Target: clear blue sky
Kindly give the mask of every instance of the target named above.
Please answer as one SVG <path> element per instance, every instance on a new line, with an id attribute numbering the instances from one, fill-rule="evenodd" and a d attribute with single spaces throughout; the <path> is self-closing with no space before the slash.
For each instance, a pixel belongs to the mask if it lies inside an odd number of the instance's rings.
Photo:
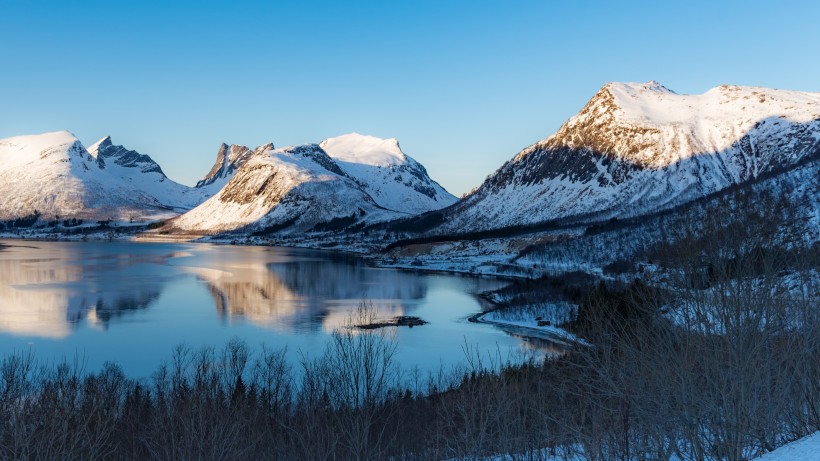
<path id="1" fill-rule="evenodd" d="M 209 170 L 220 142 L 257 146 L 271 140 L 278 146 L 315 142 L 351 131 L 399 139 L 405 152 L 423 163 L 433 177 L 457 196 L 469 190 L 524 147 L 551 134 L 607 81 L 658 81 L 680 93 L 700 93 L 723 83 L 820 91 L 820 1 L 687 1 L 683 2 L 575 1 L 460 1 L 284 2 L 198 1 L 58 1 L 0 0 L 0 137 L 69 129 L 87 145 L 110 133 L 114 142 L 153 156 L 172 179 L 191 185 Z"/>

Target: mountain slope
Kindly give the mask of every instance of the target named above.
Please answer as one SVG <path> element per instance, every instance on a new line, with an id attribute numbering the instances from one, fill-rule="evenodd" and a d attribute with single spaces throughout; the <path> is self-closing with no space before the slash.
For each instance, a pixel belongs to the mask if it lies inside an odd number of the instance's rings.
<path id="1" fill-rule="evenodd" d="M 820 154 L 820 94 L 749 87 L 721 86 L 700 95 L 678 95 L 654 81 L 645 84 L 611 83 L 604 86 L 579 113 L 566 122 L 554 135 L 523 150 L 493 174 L 472 194 L 444 212 L 445 221 L 437 231 L 453 232 L 483 230 L 515 225 L 531 224 L 569 217 L 589 220 L 636 216 L 676 206 L 731 186 L 752 180 L 762 174 L 788 168 L 805 159 Z"/>
<path id="2" fill-rule="evenodd" d="M 195 188 L 205 191 L 209 197 L 217 192 L 232 178 L 234 173 L 255 154 L 262 153 L 274 149 L 273 143 L 269 143 L 258 147 L 252 150 L 245 146 L 237 145 L 228 145 L 223 142 L 218 151 L 216 160 L 210 171 L 196 184 Z"/>
<path id="3" fill-rule="evenodd" d="M 429 177 L 424 167 L 413 159 L 405 155 L 395 138 L 384 139 L 353 133 L 328 139 L 319 144 L 321 148 L 355 181 L 381 206 L 388 209 L 412 214 L 416 214 L 445 207 L 454 203 L 458 200 Z"/>
<path id="4" fill-rule="evenodd" d="M 252 154 L 219 192 L 201 205 L 169 222 L 165 230 L 188 233 L 215 234 L 230 231 L 252 232 L 268 229 L 311 230 L 318 226 L 344 227 L 355 222 L 381 221 L 396 217 L 398 213 L 383 209 L 317 145 L 311 144 Z"/>
<path id="5" fill-rule="evenodd" d="M 312 144 L 273 150 L 263 146 L 252 151 L 241 146 L 222 146 L 215 166 L 208 178 L 210 184 L 203 182 L 200 187 L 213 187 L 226 180 L 225 185 L 210 199 L 198 207 L 172 221 L 162 232 L 217 234 L 225 232 L 251 233 L 255 232 L 334 231 L 381 222 L 444 207 L 457 200 L 431 179 L 420 164 L 403 153 L 395 139 L 382 139 L 354 134 L 324 140 L 320 145 Z"/>
<path id="6" fill-rule="evenodd" d="M 140 190 L 147 192 L 165 206 L 180 210 L 188 210 L 203 202 L 208 196 L 206 191 L 188 187 L 170 180 L 164 173 L 159 165 L 150 157 L 114 144 L 109 135 L 88 148 L 89 154 L 96 159 L 101 168 L 105 169 L 109 174 L 121 179 L 128 184 Z"/>
<path id="7" fill-rule="evenodd" d="M 104 158 L 90 154 L 74 135 L 66 131 L 38 135 L 13 137 L 0 140 L 0 196 L 4 197 L 0 209 L 0 220 L 8 220 L 32 215 L 37 211 L 43 219 L 54 220 L 70 218 L 90 219 L 147 220 L 165 217 L 173 213 L 168 206 L 138 186 L 109 171 L 106 167 Z"/>

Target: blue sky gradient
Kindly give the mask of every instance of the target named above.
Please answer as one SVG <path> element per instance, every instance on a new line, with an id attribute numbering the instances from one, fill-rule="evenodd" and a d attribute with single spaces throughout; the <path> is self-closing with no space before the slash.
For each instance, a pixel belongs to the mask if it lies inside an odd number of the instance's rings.
<path id="1" fill-rule="evenodd" d="M 315 142 L 352 131 L 400 140 L 403 150 L 424 164 L 433 178 L 457 196 L 466 192 L 524 147 L 551 134 L 606 82 L 657 80 L 678 93 L 700 93 L 724 83 L 820 92 L 820 2 L 773 1 L 602 2 L 364 1 L 357 2 L 99 1 L 67 2 L 0 0 L 0 138 L 64 129 L 74 132 L 87 146 L 108 134 L 116 143 L 152 156 L 172 179 L 191 185 L 209 170 L 221 142 L 255 146 L 271 141 L 278 146 Z"/>

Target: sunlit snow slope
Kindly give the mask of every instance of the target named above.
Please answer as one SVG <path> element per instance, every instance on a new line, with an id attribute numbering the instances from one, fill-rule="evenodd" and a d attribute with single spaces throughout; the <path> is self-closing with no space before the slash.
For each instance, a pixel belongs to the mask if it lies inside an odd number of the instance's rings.
<path id="1" fill-rule="evenodd" d="M 156 182 L 163 178 L 161 171 L 141 171 L 133 174 L 127 171 L 128 165 L 118 165 L 114 156 L 108 164 L 96 149 L 94 155 L 87 150 L 74 135 L 65 130 L 37 135 L 12 137 L 0 140 L 0 194 L 3 198 L 0 208 L 0 220 L 8 220 L 33 215 L 36 211 L 44 221 L 78 218 L 82 219 L 149 220 L 175 215 L 174 208 L 181 207 L 170 197 L 155 197 L 148 189 L 156 189 Z M 140 156 L 142 165 L 155 164 L 148 157 Z"/>
<path id="2" fill-rule="evenodd" d="M 820 94 L 750 87 L 720 86 L 700 95 L 679 95 L 655 82 L 641 83 L 610 83 L 604 86 L 579 113 L 570 119 L 553 135 L 523 150 L 494 173 L 472 194 L 445 212 L 445 221 L 438 230 L 447 232 L 490 229 L 515 225 L 534 224 L 566 217 L 597 219 L 635 216 L 672 207 L 729 187 L 756 179 L 764 174 L 787 170 L 802 161 L 820 155 Z"/>
<path id="3" fill-rule="evenodd" d="M 220 169 L 215 164 L 212 177 L 230 177 L 222 189 L 203 204 L 168 223 L 163 232 L 215 234 L 231 231 L 244 232 L 336 231 L 354 228 L 444 207 L 453 203 L 456 199 L 430 178 L 422 166 L 401 151 L 396 140 L 351 134 L 326 140 L 319 145 L 313 144 L 263 151 L 259 148 L 253 151 L 224 146 L 217 161 L 227 173 L 234 157 L 241 163 L 230 175 L 219 176 Z"/>
<path id="4" fill-rule="evenodd" d="M 445 207 L 454 203 L 457 199 L 430 178 L 422 165 L 403 153 L 396 138 L 384 139 L 353 133 L 324 140 L 320 145 L 348 176 L 355 180 L 381 207 L 405 213 L 416 214 Z"/>

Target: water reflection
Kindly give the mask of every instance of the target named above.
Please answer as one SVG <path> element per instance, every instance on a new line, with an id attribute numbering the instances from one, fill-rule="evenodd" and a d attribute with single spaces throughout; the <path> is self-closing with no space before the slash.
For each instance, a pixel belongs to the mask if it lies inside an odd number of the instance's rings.
<path id="1" fill-rule="evenodd" d="M 156 255 L 127 255 L 93 252 L 80 254 L 72 248 L 46 242 L 40 245 L 8 245 L 0 253 L 0 331 L 18 335 L 52 338 L 65 338 L 84 320 L 91 326 L 106 329 L 112 320 L 129 312 L 146 308 L 158 299 L 164 282 L 163 278 L 145 270 L 144 264 L 156 263 L 169 259 L 174 254 Z"/>
<path id="2" fill-rule="evenodd" d="M 216 261 L 206 259 L 195 266 L 186 266 L 185 269 L 206 283 L 221 317 L 226 321 L 241 317 L 257 325 L 289 332 L 330 331 L 347 323 L 349 312 L 364 300 L 371 305 L 379 318 L 389 318 L 400 315 L 407 315 L 427 293 L 426 280 L 414 274 L 368 267 L 358 259 L 342 256 L 315 255 L 307 251 L 296 252 L 288 261 L 271 261 L 272 255 L 262 249 L 248 249 L 240 261 L 220 259 Z M 210 267 L 218 262 L 222 269 Z"/>
<path id="3" fill-rule="evenodd" d="M 494 326 L 467 322 L 467 318 L 481 309 L 477 293 L 507 285 L 503 280 L 401 271 L 368 267 L 358 259 L 331 253 L 297 249 L 164 243 L 0 241 L 0 350 L 8 352 L 20 347 L 33 349 L 46 360 L 78 352 L 88 359 L 91 370 L 108 360 L 118 361 L 130 374 L 148 377 L 178 344 L 219 346 L 237 335 L 252 345 L 265 344 L 273 348 L 288 348 L 291 360 L 298 360 L 301 354 L 322 351 L 329 332 L 346 323 L 350 312 L 363 300 L 371 301 L 379 320 L 401 315 L 414 315 L 430 322 L 422 327 L 396 330 L 402 366 L 435 370 L 442 366 L 464 363 L 464 345 L 481 348 L 485 352 L 551 349 L 552 345 L 517 338 L 514 331 L 505 332 Z"/>

